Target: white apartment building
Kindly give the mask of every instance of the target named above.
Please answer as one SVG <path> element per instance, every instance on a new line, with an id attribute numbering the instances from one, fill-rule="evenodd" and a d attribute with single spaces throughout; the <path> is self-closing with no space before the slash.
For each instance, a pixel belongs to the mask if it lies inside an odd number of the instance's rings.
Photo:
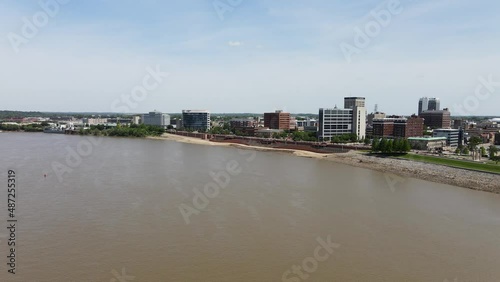
<path id="1" fill-rule="evenodd" d="M 160 126 L 166 128 L 169 124 L 170 126 L 170 115 L 162 113 L 157 111 L 153 111 L 148 114 L 144 114 L 142 118 L 142 120 L 143 124 L 148 125 Z"/>
<path id="2" fill-rule="evenodd" d="M 363 139 L 366 135 L 366 116 L 367 112 L 365 106 L 365 98 L 359 97 L 345 97 L 345 109 L 333 108 L 321 108 L 319 111 L 319 138 L 330 141 L 333 136 L 355 133 L 358 137 L 358 139 Z"/>

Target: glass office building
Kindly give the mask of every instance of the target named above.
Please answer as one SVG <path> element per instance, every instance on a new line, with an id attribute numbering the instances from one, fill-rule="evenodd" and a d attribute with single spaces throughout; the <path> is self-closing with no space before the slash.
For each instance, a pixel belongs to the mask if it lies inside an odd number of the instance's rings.
<path id="1" fill-rule="evenodd" d="M 182 113 L 182 120 L 183 128 L 191 130 L 202 131 L 209 131 L 211 122 L 210 117 L 210 112 L 205 110 L 183 110 Z"/>

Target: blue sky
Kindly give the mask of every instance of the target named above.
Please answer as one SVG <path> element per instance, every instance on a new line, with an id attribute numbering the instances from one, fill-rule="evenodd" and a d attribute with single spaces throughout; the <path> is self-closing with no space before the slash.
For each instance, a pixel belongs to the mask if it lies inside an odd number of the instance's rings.
<path id="1" fill-rule="evenodd" d="M 23 36 L 23 17 L 33 23 L 33 16 L 43 11 L 38 1 L 20 1 L 0 0 L 0 109 L 52 111 L 113 111 L 112 103 L 141 84 L 149 66 L 171 74 L 156 88 L 148 92 L 147 97 L 130 108 L 130 112 L 145 112 L 155 109 L 166 112 L 179 112 L 183 109 L 208 109 L 214 112 L 261 112 L 282 109 L 295 113 L 306 112 L 317 113 L 318 108 L 342 105 L 344 96 L 365 96 L 370 112 L 377 103 L 380 109 L 390 114 L 411 114 L 416 112 L 419 96 L 441 97 L 441 105 L 453 109 L 473 99 L 480 77 L 492 76 L 493 81 L 500 81 L 500 1 L 433 0 L 350 1 L 258 0 L 202 0 L 170 1 L 148 0 L 142 1 L 118 0 L 87 1 L 67 0 L 38 32 L 15 50 L 11 41 L 12 34 Z M 477 99 L 477 105 L 469 106 L 468 114 L 500 115 L 500 84 L 485 98 Z M 357 28 L 364 30 L 374 21 L 380 26 L 379 30 L 348 62 L 340 46 L 346 44 L 357 48 L 354 40 Z M 384 27 L 371 13 L 390 13 L 391 18 Z M 230 7 L 221 18 L 214 7 L 214 1 L 221 7 Z M 398 6 L 398 13 L 391 15 L 390 4 Z M 41 0 L 46 3 L 56 0 Z"/>

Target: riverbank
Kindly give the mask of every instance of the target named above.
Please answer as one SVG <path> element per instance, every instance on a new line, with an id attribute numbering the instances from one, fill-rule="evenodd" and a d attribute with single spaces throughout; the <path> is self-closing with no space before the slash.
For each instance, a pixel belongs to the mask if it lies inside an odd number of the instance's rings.
<path id="1" fill-rule="evenodd" d="M 378 171 L 385 173 L 395 174 L 407 178 L 415 178 L 433 182 L 457 186 L 482 191 L 490 192 L 500 194 L 500 175 L 479 172 L 444 166 L 435 164 L 425 163 L 410 160 L 389 158 L 383 158 L 367 155 L 359 152 L 351 151 L 347 153 L 324 154 L 297 150 L 270 148 L 266 147 L 216 142 L 189 137 L 170 134 L 164 134 L 160 137 L 148 137 L 149 139 L 168 140 L 192 144 L 215 146 L 235 147 L 265 151 L 272 151 L 289 153 L 301 157 L 315 158 Z"/>
<path id="2" fill-rule="evenodd" d="M 204 140 L 196 138 L 171 134 L 166 133 L 159 137 L 147 137 L 148 139 L 161 140 L 167 140 L 185 143 L 192 144 L 213 146 L 232 147 L 247 149 L 251 149 L 259 151 L 271 151 L 289 153 L 302 157 L 319 158 L 326 158 L 330 154 L 324 154 L 305 151 L 288 149 L 274 148 L 259 146 L 246 145 L 233 143 L 217 142 L 213 142 L 208 140 Z"/>

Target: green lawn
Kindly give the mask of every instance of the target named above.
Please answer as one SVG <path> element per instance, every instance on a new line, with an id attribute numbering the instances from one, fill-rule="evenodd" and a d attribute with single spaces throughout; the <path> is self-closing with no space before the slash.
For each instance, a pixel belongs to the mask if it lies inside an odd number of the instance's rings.
<path id="1" fill-rule="evenodd" d="M 488 164 L 476 163 L 471 161 L 467 161 L 451 159 L 440 157 L 427 156 L 411 154 L 403 155 L 397 157 L 401 158 L 417 161 L 450 166 L 459 168 L 472 169 L 470 170 L 484 171 L 496 173 L 500 174 L 500 165 L 492 164 Z"/>

